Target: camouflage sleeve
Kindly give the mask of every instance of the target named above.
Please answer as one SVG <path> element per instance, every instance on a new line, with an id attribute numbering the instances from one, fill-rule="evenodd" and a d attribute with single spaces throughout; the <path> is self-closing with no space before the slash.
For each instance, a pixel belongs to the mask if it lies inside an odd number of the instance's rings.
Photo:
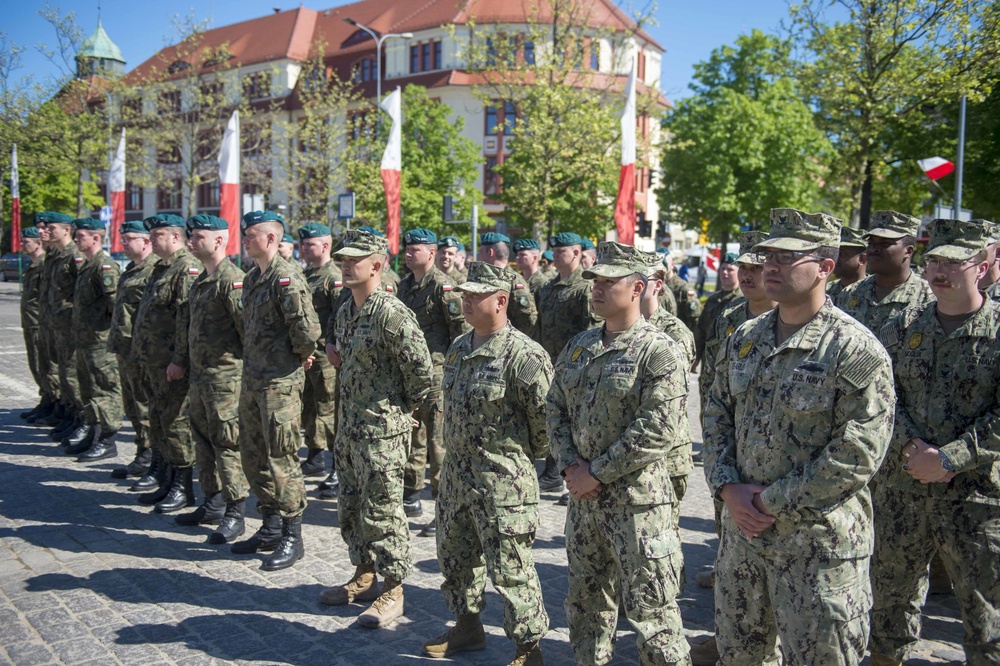
<path id="1" fill-rule="evenodd" d="M 175 328 L 174 352 L 170 362 L 185 369 L 189 367 L 188 329 L 189 321 L 189 297 L 192 284 L 197 277 L 197 274 L 192 275 L 189 270 L 185 269 L 177 273 L 174 284 Z"/>
<path id="2" fill-rule="evenodd" d="M 403 394 L 408 402 L 408 409 L 411 409 L 425 400 L 434 386 L 433 378 L 434 368 L 424 335 L 411 310 L 399 302 L 395 302 L 396 307 L 390 308 L 387 320 L 383 322 L 383 331 L 388 337 L 385 347 L 394 355 L 394 365 L 401 370 L 403 382 Z"/>
<path id="3" fill-rule="evenodd" d="M 708 303 L 698 318 L 694 331 L 695 346 L 696 352 L 696 361 L 700 362 L 705 359 L 706 344 L 710 336 L 710 330 L 714 328 L 715 319 L 714 318 L 717 313 L 713 303 Z"/>
<path id="4" fill-rule="evenodd" d="M 526 288 L 518 289 L 514 288 L 509 295 L 508 313 L 512 324 L 520 331 L 527 335 L 531 335 L 537 321 L 537 309 L 532 295 Z"/>
<path id="5" fill-rule="evenodd" d="M 458 292 L 453 289 L 454 285 L 449 283 L 446 290 L 446 285 L 438 285 L 439 295 L 439 302 L 441 305 L 443 318 L 447 323 L 450 338 L 449 342 L 455 340 L 462 334 L 471 329 L 465 321 L 462 311 L 462 304 L 461 297 Z"/>
<path id="6" fill-rule="evenodd" d="M 515 364 L 515 373 L 513 385 L 515 389 L 515 400 L 526 416 L 528 427 L 526 450 L 529 456 L 535 459 L 545 458 L 549 454 L 550 448 L 546 428 L 546 398 L 552 382 L 553 369 L 548 355 L 540 349 L 536 352 L 522 353 Z"/>
<path id="7" fill-rule="evenodd" d="M 815 519 L 826 514 L 862 490 L 877 471 L 885 456 L 893 428 L 895 396 L 891 363 L 883 348 L 873 340 L 861 338 L 858 344 L 847 345 L 842 353 L 837 371 L 840 379 L 833 408 L 833 422 L 829 442 L 818 455 L 775 482 L 761 493 L 761 502 L 772 516 L 790 516 L 794 521 L 805 515 Z"/>
<path id="8" fill-rule="evenodd" d="M 560 472 L 573 464 L 577 460 L 578 452 L 573 441 L 569 411 L 562 383 L 563 371 L 569 355 L 565 348 L 557 358 L 554 368 L 553 380 L 546 396 L 546 429 L 551 453 L 557 461 L 557 468 Z"/>
<path id="9" fill-rule="evenodd" d="M 659 300 L 660 304 L 666 311 L 676 316 L 678 315 L 678 308 L 677 301 L 671 290 L 664 285 L 664 289 L 661 291 Z"/>
<path id="10" fill-rule="evenodd" d="M 834 305 L 844 311 L 845 307 L 851 296 L 855 291 L 859 282 L 856 283 L 840 289 L 835 298 L 833 298 Z"/>
<path id="11" fill-rule="evenodd" d="M 317 316 L 313 305 L 311 295 L 303 279 L 295 275 L 288 286 L 280 287 L 277 296 L 279 310 L 288 329 L 293 353 L 304 361 L 316 352 L 316 343 L 322 334 Z"/>
<path id="12" fill-rule="evenodd" d="M 730 390 L 729 377 L 729 364 L 730 350 L 738 336 L 734 335 L 724 342 L 715 360 L 713 380 L 703 416 L 703 443 L 704 471 L 707 483 L 714 497 L 718 497 L 723 485 L 743 483 L 737 466 L 736 449 L 735 404 Z"/>
<path id="13" fill-rule="evenodd" d="M 231 281 L 228 285 L 228 291 L 226 301 L 227 310 L 233 323 L 242 344 L 244 340 L 244 326 L 243 315 L 242 288 L 235 288 Z"/>
<path id="14" fill-rule="evenodd" d="M 620 438 L 615 442 L 599 457 L 590 461 L 594 477 L 606 485 L 625 475 L 647 466 L 653 461 L 666 457 L 670 450 L 682 442 L 679 436 L 680 419 L 687 418 L 683 405 L 688 390 L 686 370 L 674 352 L 674 345 L 667 339 L 657 335 L 650 347 L 642 372 L 640 402 L 633 419 Z"/>
<path id="15" fill-rule="evenodd" d="M 889 450 L 901 456 L 903 446 L 912 438 L 922 438 L 924 434 L 909 414 L 903 401 L 896 400 L 893 431 L 889 444 Z M 900 343 L 904 338 L 905 331 L 908 326 L 908 311 L 904 311 L 887 322 L 878 333 L 879 342 L 884 346 L 894 365 L 901 350 Z M 898 390 L 898 384 L 894 384 L 894 389 Z"/>
<path id="16" fill-rule="evenodd" d="M 957 439 L 938 448 L 946 455 L 955 473 L 961 473 L 980 467 L 990 468 L 1000 461 L 1000 410 L 1000 385 L 994 385 L 992 389 L 994 393 L 994 408 L 979 416 L 971 426 Z M 986 387 L 980 387 L 986 390 L 991 390 Z"/>
<path id="17" fill-rule="evenodd" d="M 581 317 L 579 331 L 595 328 L 603 324 L 604 319 L 595 313 L 592 304 L 592 293 L 588 282 L 584 288 L 580 290 L 580 294 L 578 310 Z"/>

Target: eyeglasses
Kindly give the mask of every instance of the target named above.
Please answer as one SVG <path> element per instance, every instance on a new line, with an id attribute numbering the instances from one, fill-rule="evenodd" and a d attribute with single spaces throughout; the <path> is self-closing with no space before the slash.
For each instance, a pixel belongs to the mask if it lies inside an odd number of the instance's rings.
<path id="1" fill-rule="evenodd" d="M 764 251 L 757 254 L 765 263 L 772 260 L 778 264 L 784 266 L 791 265 L 803 258 L 812 258 L 820 261 L 824 258 L 806 252 L 782 250 L 777 251 Z"/>
<path id="2" fill-rule="evenodd" d="M 959 270 L 968 265 L 974 263 L 975 257 L 964 261 L 944 259 L 936 257 L 925 257 L 925 267 L 948 272 L 953 272 Z"/>

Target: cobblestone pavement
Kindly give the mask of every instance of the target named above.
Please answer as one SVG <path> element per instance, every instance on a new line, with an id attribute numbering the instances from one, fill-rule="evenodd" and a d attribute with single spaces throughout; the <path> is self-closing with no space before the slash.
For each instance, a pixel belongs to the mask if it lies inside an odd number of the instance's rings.
<path id="1" fill-rule="evenodd" d="M 132 457 L 131 431 L 124 430 L 119 458 L 84 466 L 63 455 L 42 429 L 25 425 L 16 413 L 33 405 L 37 397 L 26 365 L 18 316 L 17 284 L 1 283 L 0 292 L 0 664 L 203 664 L 230 663 L 318 665 L 357 664 L 407 664 L 424 660 L 420 647 L 425 639 L 438 635 L 450 618 L 438 589 L 441 582 L 433 539 L 413 537 L 415 572 L 405 583 L 406 617 L 389 630 L 370 631 L 354 623 L 363 606 L 325 607 L 316 601 L 322 588 L 347 579 L 353 570 L 337 528 L 336 502 L 312 500 L 304 516 L 305 559 L 290 570 L 271 573 L 260 571 L 260 556 L 232 556 L 227 549 L 206 544 L 211 527 L 185 528 L 137 503 L 124 482 L 110 479 L 109 470 Z M 712 632 L 712 593 L 693 584 L 694 575 L 712 562 L 717 544 L 709 496 L 699 466 L 692 476 L 681 519 L 687 580 L 680 602 L 689 639 L 698 643 Z M 565 509 L 554 504 L 557 495 L 544 495 L 535 552 L 552 629 L 542 642 L 547 664 L 572 664 L 562 603 L 567 590 L 563 531 Z M 933 597 L 926 610 L 925 637 L 911 664 L 946 663 L 960 658 L 961 624 L 953 597 Z M 489 634 L 487 651 L 460 655 L 454 663 L 481 665 L 507 664 L 514 650 L 503 634 L 501 600 L 490 587 L 484 619 Z M 622 620 L 615 663 L 637 663 L 634 635 Z M 430 518 L 433 504 L 426 499 L 423 517 L 410 523 L 415 528 Z M 258 515 L 250 508 L 249 533 L 259 525 Z"/>

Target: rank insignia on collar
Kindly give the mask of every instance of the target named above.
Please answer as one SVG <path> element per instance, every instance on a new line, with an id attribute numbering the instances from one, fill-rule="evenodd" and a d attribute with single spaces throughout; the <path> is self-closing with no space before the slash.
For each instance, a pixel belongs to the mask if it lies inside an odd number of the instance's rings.
<path id="1" fill-rule="evenodd" d="M 912 350 L 916 350 L 920 345 L 922 341 L 922 334 L 918 332 L 913 334 L 910 338 L 908 342 L 908 347 Z"/>
<path id="2" fill-rule="evenodd" d="M 852 308 L 857 307 L 860 301 L 860 300 L 857 296 L 853 296 L 849 301 L 848 303 L 848 307 Z"/>
<path id="3" fill-rule="evenodd" d="M 453 362 L 456 358 L 458 354 L 458 350 L 454 350 L 449 357 L 448 362 L 449 364 Z"/>
<path id="4" fill-rule="evenodd" d="M 749 354 L 753 347 L 753 344 L 751 340 L 746 340 L 739 349 L 738 356 L 739 359 L 745 359 Z"/>
<path id="5" fill-rule="evenodd" d="M 725 332 L 726 337 L 730 336 L 735 332 L 735 328 L 731 323 L 727 328 Z"/>
<path id="6" fill-rule="evenodd" d="M 574 351 L 571 356 L 571 361 L 576 362 L 582 354 L 584 350 L 582 347 L 577 347 Z"/>

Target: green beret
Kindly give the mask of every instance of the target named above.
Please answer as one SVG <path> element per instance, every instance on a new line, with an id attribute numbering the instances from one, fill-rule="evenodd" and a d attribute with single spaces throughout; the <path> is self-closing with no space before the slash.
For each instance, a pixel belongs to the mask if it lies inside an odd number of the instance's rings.
<path id="1" fill-rule="evenodd" d="M 550 250 L 546 250 L 541 254 L 541 258 L 546 260 L 550 262 L 554 261 L 554 255 L 552 251 Z"/>
<path id="2" fill-rule="evenodd" d="M 326 237 L 332 235 L 331 229 L 326 225 L 314 222 L 305 225 L 298 230 L 299 239 L 304 239 Z"/>
<path id="3" fill-rule="evenodd" d="M 590 239 L 586 237 L 582 237 L 581 249 L 586 250 L 595 249 L 595 245 Z"/>
<path id="4" fill-rule="evenodd" d="M 241 220 L 241 231 L 245 232 L 248 228 L 257 224 L 268 222 L 277 222 L 283 225 L 284 223 L 283 217 L 272 211 L 261 211 L 252 211 L 244 215 Z"/>
<path id="5" fill-rule="evenodd" d="M 505 243 L 510 245 L 510 239 L 508 236 L 494 232 L 482 233 L 480 237 L 480 245 L 492 245 L 500 243 Z"/>
<path id="6" fill-rule="evenodd" d="M 382 232 L 368 225 L 363 225 L 356 230 L 363 231 L 376 236 L 381 237 L 383 236 Z"/>
<path id="7" fill-rule="evenodd" d="M 211 230 L 215 231 L 224 230 L 228 230 L 229 226 L 227 221 L 214 215 L 204 214 L 199 214 L 188 218 L 186 225 L 189 233 L 195 230 Z"/>
<path id="8" fill-rule="evenodd" d="M 32 226 L 21 229 L 21 238 L 39 238 L 39 231 L 37 227 Z"/>
<path id="9" fill-rule="evenodd" d="M 100 220 L 92 218 L 80 218 L 74 220 L 73 223 L 74 227 L 78 230 L 90 230 L 92 231 L 105 230 L 105 224 Z"/>
<path id="10" fill-rule="evenodd" d="M 582 248 L 583 242 L 583 238 L 578 234 L 570 232 L 562 232 L 552 236 L 549 240 L 549 247 L 554 248 L 572 246 L 576 245 Z"/>
<path id="11" fill-rule="evenodd" d="M 721 263 L 726 264 L 737 264 L 738 255 L 733 252 L 727 252 L 722 258 Z"/>
<path id="12" fill-rule="evenodd" d="M 149 230 L 161 228 L 176 227 L 186 228 L 186 220 L 182 217 L 171 214 L 158 214 L 146 218 L 142 221 Z"/>
<path id="13" fill-rule="evenodd" d="M 428 229 L 418 228 L 405 232 L 403 240 L 405 245 L 428 244 L 432 244 L 436 246 L 437 242 L 437 237 L 435 233 Z"/>
<path id="14" fill-rule="evenodd" d="M 282 243 L 287 243 L 294 244 L 295 240 L 293 236 L 292 235 L 288 233 L 284 233 L 281 240 Z"/>
<path id="15" fill-rule="evenodd" d="M 442 238 L 438 242 L 438 248 L 451 247 L 457 248 L 462 247 L 462 245 L 456 236 L 447 236 Z"/>
<path id="16" fill-rule="evenodd" d="M 128 221 L 120 225 L 119 229 L 119 233 L 123 235 L 127 233 L 135 233 L 147 235 L 149 234 L 149 230 L 142 221 Z"/>
<path id="17" fill-rule="evenodd" d="M 525 238 L 523 239 L 519 239 L 513 243 L 513 249 L 515 253 L 524 250 L 540 250 L 540 244 L 532 238 Z"/>
<path id="18" fill-rule="evenodd" d="M 74 217 L 61 213 L 49 211 L 37 213 L 34 216 L 34 221 L 36 226 L 40 223 L 51 224 L 56 223 L 61 224 L 72 225 Z"/>
<path id="19" fill-rule="evenodd" d="M 482 262 L 471 262 L 469 266 L 467 280 L 454 288 L 460 291 L 480 294 L 493 293 L 497 291 L 503 291 L 510 292 L 515 281 L 519 279 L 519 275 L 506 267 L 498 267 Z"/>

